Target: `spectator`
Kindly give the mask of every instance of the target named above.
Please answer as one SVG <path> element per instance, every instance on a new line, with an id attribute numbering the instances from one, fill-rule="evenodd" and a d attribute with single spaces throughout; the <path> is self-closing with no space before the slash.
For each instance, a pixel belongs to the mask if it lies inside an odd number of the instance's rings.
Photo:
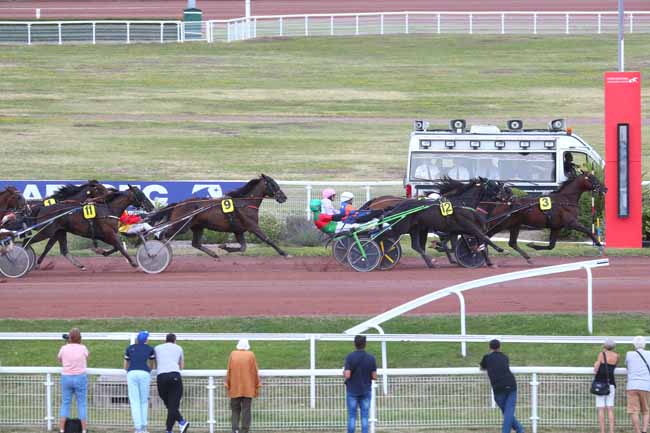
<path id="1" fill-rule="evenodd" d="M 247 339 L 240 339 L 236 347 L 236 350 L 231 352 L 228 362 L 227 373 L 226 379 L 224 384 L 227 389 L 232 413 L 232 433 L 248 433 L 251 425 L 251 409 L 252 399 L 258 396 L 260 386 L 261 386 L 256 359 L 254 353 L 250 350 L 250 346 Z M 240 416 L 241 418 L 241 430 L 240 427 Z"/>
<path id="2" fill-rule="evenodd" d="M 462 158 L 457 158 L 453 161 L 455 165 L 448 171 L 448 176 L 455 180 L 461 181 L 470 179 L 470 171 L 466 165 L 470 162 Z"/>
<path id="3" fill-rule="evenodd" d="M 604 343 L 603 350 L 598 356 L 594 365 L 595 379 L 602 382 L 608 382 L 610 391 L 609 395 L 596 396 L 596 406 L 598 410 L 598 417 L 601 433 L 605 433 L 605 407 L 607 410 L 609 425 L 609 433 L 614 433 L 614 424 L 615 420 L 614 413 L 614 405 L 616 389 L 615 376 L 615 370 L 619 360 L 619 355 L 613 351 L 616 345 L 613 340 L 607 339 Z"/>
<path id="4" fill-rule="evenodd" d="M 484 356 L 480 364 L 481 370 L 486 370 L 492 386 L 495 401 L 503 413 L 502 433 L 509 433 L 514 429 L 518 433 L 523 433 L 524 429 L 515 416 L 517 393 L 516 380 L 509 367 L 509 360 L 507 356 L 501 352 L 499 340 L 494 339 L 489 342 L 490 353 Z"/>
<path id="5" fill-rule="evenodd" d="M 648 425 L 650 418 L 650 351 L 644 350 L 646 342 L 644 337 L 638 336 L 633 339 L 635 350 L 626 353 L 627 381 L 627 413 L 630 414 L 635 433 L 644 433 L 648 431 Z M 640 430 L 639 413 L 643 416 L 643 428 Z"/>
<path id="6" fill-rule="evenodd" d="M 346 388 L 346 401 L 348 413 L 348 424 L 347 433 L 354 433 L 356 425 L 357 407 L 360 411 L 362 433 L 368 433 L 369 421 L 369 412 L 371 403 L 372 387 L 372 381 L 377 379 L 377 370 L 375 357 L 369 354 L 365 351 L 366 343 L 366 336 L 357 335 L 354 340 L 356 350 L 347 355 L 345 362 L 344 373 Z"/>
<path id="7" fill-rule="evenodd" d="M 414 176 L 416 179 L 427 180 L 437 180 L 442 178 L 442 169 L 440 160 L 432 157 L 427 161 L 423 161 L 415 170 Z"/>
<path id="8" fill-rule="evenodd" d="M 148 407 L 150 383 L 151 379 L 150 372 L 155 359 L 155 353 L 153 348 L 147 344 L 149 333 L 146 331 L 140 331 L 137 336 L 137 343 L 127 347 L 124 357 L 124 367 L 127 372 L 128 393 L 132 416 L 136 433 L 147 433 L 148 419 Z"/>
<path id="9" fill-rule="evenodd" d="M 76 396 L 78 416 L 81 422 L 83 433 L 87 432 L 87 387 L 88 383 L 86 371 L 89 352 L 85 345 L 81 344 L 81 336 L 79 328 L 72 328 L 68 334 L 67 343 L 60 350 L 58 354 L 58 360 L 62 363 L 61 384 L 62 402 L 60 410 L 60 432 L 64 432 L 66 420 L 70 414 L 72 395 Z"/>
<path id="10" fill-rule="evenodd" d="M 179 422 L 180 433 L 185 433 L 189 426 L 189 422 L 184 419 L 181 414 L 179 409 L 183 391 L 183 385 L 180 372 L 184 367 L 184 356 L 182 348 L 176 344 L 176 335 L 170 332 L 166 337 L 166 343 L 159 345 L 155 347 L 155 355 L 157 367 L 157 386 L 159 395 L 163 401 L 167 409 L 166 429 L 167 433 L 171 433 L 175 422 Z"/>

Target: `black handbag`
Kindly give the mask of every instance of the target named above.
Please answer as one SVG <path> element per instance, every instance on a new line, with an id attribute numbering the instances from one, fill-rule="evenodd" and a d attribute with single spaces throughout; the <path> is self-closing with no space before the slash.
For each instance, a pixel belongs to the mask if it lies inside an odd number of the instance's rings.
<path id="1" fill-rule="evenodd" d="M 603 351 L 604 364 L 605 368 L 606 376 L 606 381 L 602 381 L 595 378 L 592 382 L 590 392 L 595 395 L 601 396 L 605 396 L 610 394 L 608 366 L 605 352 Z"/>

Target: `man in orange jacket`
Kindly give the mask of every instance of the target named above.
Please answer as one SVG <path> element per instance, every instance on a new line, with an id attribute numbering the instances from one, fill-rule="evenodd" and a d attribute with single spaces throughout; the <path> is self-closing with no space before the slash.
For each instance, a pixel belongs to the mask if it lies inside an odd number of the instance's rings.
<path id="1" fill-rule="evenodd" d="M 252 398 L 257 397 L 261 385 L 258 370 L 256 359 L 254 353 L 250 350 L 250 346 L 247 339 L 240 339 L 236 347 L 236 350 L 231 352 L 228 362 L 227 373 L 226 379 L 224 384 L 228 391 L 232 413 L 232 433 L 248 433 L 250 428 L 251 420 L 251 408 Z M 241 418 L 241 430 L 240 427 L 240 416 Z"/>

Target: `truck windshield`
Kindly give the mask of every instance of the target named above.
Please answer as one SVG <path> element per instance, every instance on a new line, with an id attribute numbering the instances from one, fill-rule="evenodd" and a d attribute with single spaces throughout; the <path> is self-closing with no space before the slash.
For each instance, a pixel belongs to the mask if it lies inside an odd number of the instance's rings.
<path id="1" fill-rule="evenodd" d="M 555 182 L 556 176 L 555 154 L 550 152 L 538 153 L 508 153 L 504 152 L 494 153 L 477 153 L 413 152 L 411 156 L 410 177 L 411 181 L 426 180 L 436 180 L 446 176 L 459 180 L 466 180 L 480 176 L 496 180 L 510 181 Z"/>

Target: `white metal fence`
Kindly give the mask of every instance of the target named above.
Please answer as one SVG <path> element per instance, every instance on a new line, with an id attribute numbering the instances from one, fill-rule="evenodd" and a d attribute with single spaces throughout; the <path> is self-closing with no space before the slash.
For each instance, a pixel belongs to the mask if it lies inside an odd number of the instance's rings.
<path id="1" fill-rule="evenodd" d="M 569 35 L 615 33 L 617 29 L 617 12 L 505 12 L 399 12 L 258 16 L 228 20 L 213 20 L 201 22 L 161 21 L 6 21 L 0 22 L 0 43 L 8 44 L 127 43 L 204 41 L 211 42 L 229 42 L 264 37 L 344 36 L 365 35 L 410 34 L 463 34 L 492 35 L 496 34 Z M 650 33 L 650 11 L 635 11 L 625 13 L 625 32 L 630 33 Z"/>
<path id="2" fill-rule="evenodd" d="M 370 419 L 377 431 L 393 431 L 398 428 L 455 429 L 478 427 L 498 427 L 502 416 L 493 401 L 488 379 L 477 368 L 451 368 L 447 369 L 392 369 L 386 372 L 390 377 L 388 394 L 374 393 L 376 408 Z M 261 370 L 263 390 L 253 406 L 253 425 L 255 430 L 343 430 L 345 423 L 345 393 L 340 370 L 317 370 L 315 404 L 310 406 L 310 370 Z M 546 367 L 513 367 L 518 383 L 517 417 L 534 433 L 539 427 L 566 430 L 597 426 L 593 395 L 588 392 L 593 373 L 590 368 Z M 42 367 L 0 367 L 0 425 L 28 425 L 52 428 L 57 418 L 60 401 L 59 369 Z M 184 397 L 181 409 L 195 431 L 224 431 L 230 428 L 230 412 L 223 382 L 224 370 L 184 371 Z M 124 370 L 112 369 L 89 369 L 89 425 L 103 427 L 127 427 L 131 424 Z M 616 397 L 617 425 L 627 425 L 629 421 L 624 412 L 625 369 L 618 369 L 617 374 L 618 393 Z M 163 428 L 165 410 L 152 385 L 150 403 L 150 426 L 155 429 Z"/>

